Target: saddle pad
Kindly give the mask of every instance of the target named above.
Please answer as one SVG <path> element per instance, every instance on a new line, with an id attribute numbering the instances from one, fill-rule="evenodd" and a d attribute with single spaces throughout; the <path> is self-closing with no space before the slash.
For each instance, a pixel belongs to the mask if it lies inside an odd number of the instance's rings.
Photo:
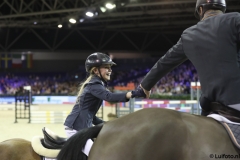
<path id="1" fill-rule="evenodd" d="M 215 114 L 211 114 L 206 117 L 212 118 L 220 122 L 224 122 L 229 124 L 233 124 L 240 125 L 240 123 L 233 122 L 228 119 L 227 118 L 222 116 L 223 115 Z"/>
<path id="2" fill-rule="evenodd" d="M 58 159 L 48 158 L 46 156 L 44 160 L 56 160 Z"/>
<path id="3" fill-rule="evenodd" d="M 239 150 L 240 148 L 240 125 L 227 123 L 225 122 L 221 122 L 221 123 L 227 131 L 232 141 Z"/>
<path id="4" fill-rule="evenodd" d="M 89 156 L 89 153 L 93 144 L 93 141 L 90 139 L 88 139 L 84 148 L 83 150 L 82 148 L 82 152 L 87 156 Z"/>

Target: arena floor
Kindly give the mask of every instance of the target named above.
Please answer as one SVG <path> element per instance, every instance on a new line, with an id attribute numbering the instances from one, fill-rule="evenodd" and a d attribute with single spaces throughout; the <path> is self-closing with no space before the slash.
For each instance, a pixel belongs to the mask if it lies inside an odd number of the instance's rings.
<path id="1" fill-rule="evenodd" d="M 48 124 L 44 123 L 34 124 L 28 123 L 28 120 L 24 119 L 20 119 L 19 118 L 18 123 L 14 123 L 15 121 L 15 114 L 14 105 L 4 105 L 0 104 L 0 142 L 1 142 L 8 139 L 15 138 L 22 138 L 27 140 L 31 140 L 33 136 L 42 136 L 42 129 L 43 127 L 47 127 L 58 135 L 64 137 L 65 137 L 65 133 L 64 129 L 63 124 L 60 123 L 56 124 Z M 68 110 L 70 111 L 72 109 L 73 105 L 34 105 L 36 106 L 31 106 L 36 110 L 48 110 L 55 111 L 64 110 Z M 107 114 L 111 112 L 115 114 L 115 108 L 113 107 L 104 107 L 104 117 L 103 119 L 107 121 Z"/>

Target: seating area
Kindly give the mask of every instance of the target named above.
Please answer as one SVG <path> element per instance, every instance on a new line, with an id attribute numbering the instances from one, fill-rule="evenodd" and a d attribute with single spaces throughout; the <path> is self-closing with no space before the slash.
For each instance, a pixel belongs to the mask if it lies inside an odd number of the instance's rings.
<path id="1" fill-rule="evenodd" d="M 44 74 L 37 73 L 33 74 L 32 73 L 24 74 L 16 74 L 12 73 L 10 74 L 4 74 L 0 75 L 0 94 L 14 95 L 16 91 L 18 91 L 19 88 L 23 86 L 31 86 L 32 88 L 32 94 L 35 95 L 67 95 L 76 94 L 77 84 L 79 84 L 75 81 L 73 79 L 71 75 L 61 73 L 49 74 L 44 73 Z"/>
<path id="2" fill-rule="evenodd" d="M 32 86 L 32 95 L 77 95 L 79 85 L 86 77 L 84 70 L 67 73 L 0 73 L 0 95 L 14 95 L 19 88 L 23 86 Z M 152 93 L 167 95 L 180 94 L 190 94 L 190 82 L 194 81 L 198 81 L 198 77 L 195 69 L 190 62 L 186 62 L 176 68 L 161 79 L 157 83 L 153 88 Z M 123 61 L 115 67 L 113 67 L 112 77 L 109 83 L 109 87 L 113 88 L 113 89 L 118 91 L 131 90 L 135 88 L 141 81 L 154 64 L 156 62 L 148 63 L 138 62 L 134 63 L 125 61 Z"/>
<path id="3" fill-rule="evenodd" d="M 156 84 L 152 89 L 152 93 L 163 95 L 190 94 L 190 83 L 193 82 L 198 82 L 199 80 L 197 73 L 195 68 L 190 61 L 186 61 L 186 62 L 182 64 L 173 70 L 165 76 L 159 80 Z M 130 66 L 135 63 L 129 63 L 123 66 L 128 66 L 128 70 L 122 71 L 116 73 L 114 73 L 118 75 L 117 77 L 113 79 L 112 83 L 114 84 L 116 90 L 124 90 L 124 88 L 129 88 L 129 89 L 133 88 L 127 86 L 132 86 L 132 83 L 135 83 L 135 87 L 140 84 L 140 83 L 145 75 L 149 72 L 152 66 L 156 63 L 156 58 L 154 62 L 154 60 L 146 61 L 147 60 L 144 61 L 149 63 L 139 62 L 137 62 L 140 67 L 138 69 L 135 64 L 133 67 L 129 67 L 130 64 Z M 132 69 L 130 68 L 135 68 L 136 69 Z M 142 67 L 145 66 L 147 67 Z"/>

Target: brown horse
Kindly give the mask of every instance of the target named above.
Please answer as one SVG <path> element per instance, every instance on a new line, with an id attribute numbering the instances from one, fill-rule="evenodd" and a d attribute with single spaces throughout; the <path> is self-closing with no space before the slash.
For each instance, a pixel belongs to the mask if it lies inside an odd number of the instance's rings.
<path id="1" fill-rule="evenodd" d="M 153 109 L 144 109 L 125 116 L 116 120 L 108 122 L 102 126 L 97 126 L 80 131 L 68 140 L 58 155 L 57 160 L 79 160 L 86 159 L 80 151 L 88 138 L 93 138 L 97 137 L 90 152 L 88 159 L 91 160 L 161 160 L 159 159 L 168 160 L 211 160 L 216 159 L 224 155 L 222 154 L 233 156 L 239 156 L 239 152 L 237 148 L 236 149 L 222 125 L 213 119 L 201 116 L 194 115 L 166 109 L 151 108 Z M 221 159 L 230 159 L 227 157 L 221 157 Z"/>
<path id="2" fill-rule="evenodd" d="M 54 160 L 57 156 L 60 151 L 59 146 L 56 144 L 49 141 L 46 141 L 46 139 L 40 136 L 34 136 L 31 141 L 31 142 L 27 140 L 17 138 L 4 141 L 0 144 L 0 160 L 45 160 L 45 158 Z M 53 132 L 47 128 L 44 127 L 45 136 L 46 134 L 52 138 L 51 140 L 54 141 L 54 140 L 63 143 L 67 140 L 64 138 L 60 137 Z"/>
<path id="3" fill-rule="evenodd" d="M 34 151 L 31 145 L 31 142 L 23 139 L 19 139 L 15 138 L 17 139 L 12 139 L 4 141 L 0 143 L 0 160 L 41 160 L 41 157 L 35 152 Z"/>
<path id="4" fill-rule="evenodd" d="M 222 125 L 216 121 L 210 118 L 180 112 L 166 109 L 153 108 L 149 109 L 144 109 L 130 114 L 104 124 L 85 129 L 80 131 L 70 138 L 65 144 L 58 155 L 57 160 L 83 160 L 87 159 L 92 160 L 161 160 L 197 160 L 230 159 L 225 155 L 234 156 L 239 156 L 239 150 L 234 146 Z M 0 160 L 31 160 L 37 160 L 28 142 L 25 146 L 20 147 L 12 143 L 8 143 L 6 141 L 0 144 Z M 88 158 L 81 151 L 88 138 L 96 138 Z M 6 157 L 10 154 L 18 154 L 19 158 Z M 29 158 L 21 158 L 24 156 L 29 156 Z"/>

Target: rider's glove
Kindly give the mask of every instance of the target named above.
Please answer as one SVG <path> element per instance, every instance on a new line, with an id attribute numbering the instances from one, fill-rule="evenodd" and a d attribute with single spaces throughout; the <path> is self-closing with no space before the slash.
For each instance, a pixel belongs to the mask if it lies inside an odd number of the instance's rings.
<path id="1" fill-rule="evenodd" d="M 136 89 L 131 92 L 132 94 L 131 98 L 136 98 L 134 97 L 138 98 L 141 97 L 146 98 L 146 95 L 143 90 L 139 85 Z"/>

